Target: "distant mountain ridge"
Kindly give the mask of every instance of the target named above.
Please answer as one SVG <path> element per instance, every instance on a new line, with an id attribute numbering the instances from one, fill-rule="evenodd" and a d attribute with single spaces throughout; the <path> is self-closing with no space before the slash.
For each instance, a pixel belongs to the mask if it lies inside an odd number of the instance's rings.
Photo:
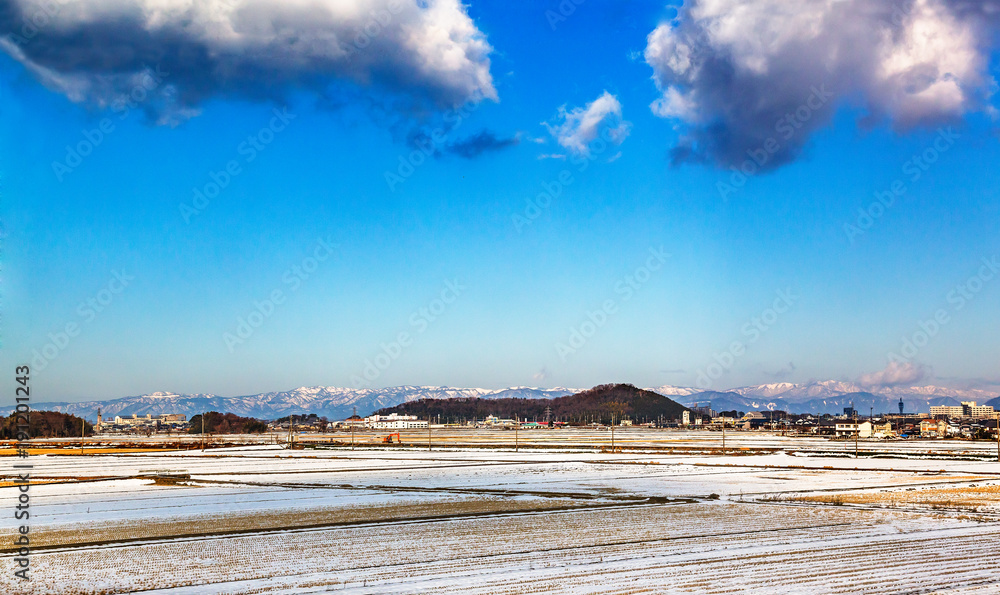
<path id="1" fill-rule="evenodd" d="M 33 409 L 55 411 L 77 415 L 92 421 L 96 420 L 99 408 L 105 420 L 118 415 L 124 416 L 171 413 L 182 413 L 189 417 L 207 411 L 231 412 L 241 416 L 263 419 L 273 419 L 294 414 L 312 413 L 332 419 L 343 419 L 351 415 L 356 407 L 359 415 L 367 415 L 379 409 L 423 398 L 451 398 L 462 397 L 497 398 L 552 398 L 577 393 L 581 389 L 517 387 L 493 389 L 419 386 L 399 386 L 380 389 L 357 389 L 338 387 L 303 387 L 288 391 L 262 393 L 248 396 L 226 397 L 210 394 L 181 394 L 161 392 L 102 401 L 32 403 Z"/>
<path id="2" fill-rule="evenodd" d="M 454 398 L 458 397 L 548 399 L 579 393 L 585 389 L 563 388 L 512 387 L 501 389 L 466 388 L 405 385 L 378 389 L 358 389 L 338 387 L 301 387 L 293 390 L 244 396 L 226 397 L 210 394 L 181 394 L 161 392 L 102 401 L 33 403 L 32 408 L 73 414 L 95 422 L 99 408 L 106 419 L 117 415 L 179 413 L 189 416 L 212 410 L 262 419 L 273 419 L 292 414 L 314 413 L 332 419 L 343 419 L 352 414 L 356 406 L 359 415 L 367 415 L 380 409 L 426 398 Z M 852 404 L 860 413 L 872 408 L 876 413 L 898 412 L 898 401 L 902 397 L 906 413 L 927 413 L 931 405 L 957 405 L 962 401 L 971 400 L 1000 407 L 1000 396 L 978 389 L 955 389 L 933 386 L 865 388 L 855 383 L 829 380 L 798 384 L 775 383 L 713 391 L 667 385 L 645 389 L 670 398 L 686 406 L 709 405 L 716 410 L 782 410 L 794 413 L 838 413 Z"/>
<path id="3" fill-rule="evenodd" d="M 915 386 L 867 387 L 851 382 L 827 380 L 799 384 L 789 383 L 775 383 L 741 387 L 718 393 L 712 398 L 705 393 L 697 393 L 682 402 L 690 406 L 695 403 L 706 404 L 709 399 L 714 410 L 782 410 L 792 413 L 841 413 L 844 408 L 852 406 L 860 412 L 873 411 L 877 413 L 898 413 L 898 403 L 902 398 L 905 413 L 928 413 L 931 405 L 959 405 L 961 401 L 974 401 L 1000 407 L 1000 398 L 994 393 L 978 389 L 957 389 L 935 386 Z"/>

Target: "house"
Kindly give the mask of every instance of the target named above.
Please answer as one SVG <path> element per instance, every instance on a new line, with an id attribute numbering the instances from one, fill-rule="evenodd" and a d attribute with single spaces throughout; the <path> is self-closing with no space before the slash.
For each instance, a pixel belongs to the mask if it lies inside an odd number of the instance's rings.
<path id="1" fill-rule="evenodd" d="M 872 430 L 872 437 L 878 439 L 894 438 L 896 435 L 890 422 L 887 421 L 883 423 L 874 423 Z"/>
<path id="2" fill-rule="evenodd" d="M 353 415 L 340 422 L 335 422 L 333 427 L 344 428 L 352 428 L 359 429 L 365 427 L 365 419 L 357 415 Z"/>
<path id="3" fill-rule="evenodd" d="M 852 438 L 856 436 L 859 438 L 871 438 L 873 433 L 873 427 L 871 421 L 864 421 L 860 422 L 856 420 L 838 420 L 835 425 L 835 436 L 842 437 Z"/>
<path id="4" fill-rule="evenodd" d="M 943 419 L 925 419 L 920 421 L 920 433 L 921 437 L 935 437 L 939 438 L 947 436 L 949 424 L 947 420 Z"/>
<path id="5" fill-rule="evenodd" d="M 770 421 L 762 417 L 759 418 L 755 417 L 744 421 L 742 427 L 746 430 L 757 430 L 762 429 L 768 427 L 771 423 Z"/>

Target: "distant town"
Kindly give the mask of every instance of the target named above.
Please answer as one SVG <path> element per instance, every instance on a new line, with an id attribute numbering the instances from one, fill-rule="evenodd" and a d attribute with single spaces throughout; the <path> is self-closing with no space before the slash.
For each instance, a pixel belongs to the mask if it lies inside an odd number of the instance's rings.
<path id="1" fill-rule="evenodd" d="M 840 438 L 876 439 L 937 438 L 996 439 L 998 414 L 994 407 L 970 401 L 957 406 L 932 406 L 928 413 L 863 414 L 848 406 L 840 415 L 789 414 L 783 411 L 716 411 L 707 406 L 687 409 L 677 418 L 638 422 L 628 417 L 614 420 L 613 425 L 620 428 L 637 427 L 656 428 L 780 432 L 784 435 L 825 436 Z M 550 414 L 541 418 L 514 418 L 489 415 L 479 419 L 448 420 L 421 418 L 415 415 L 391 413 L 352 417 L 332 421 L 314 414 L 304 414 L 265 422 L 267 432 L 335 432 L 353 429 L 376 430 L 402 430 L 463 427 L 530 430 L 539 429 L 558 429 L 570 426 L 606 428 L 612 425 L 608 420 L 585 423 L 561 420 Z M 186 419 L 186 414 L 124 415 L 105 420 L 101 414 L 93 428 L 95 434 L 147 434 L 200 433 L 198 425 Z"/>

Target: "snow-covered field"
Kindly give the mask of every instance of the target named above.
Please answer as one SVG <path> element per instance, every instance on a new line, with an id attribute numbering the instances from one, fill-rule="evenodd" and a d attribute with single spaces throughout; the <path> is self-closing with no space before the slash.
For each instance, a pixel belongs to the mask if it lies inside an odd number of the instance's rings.
<path id="1" fill-rule="evenodd" d="M 740 456 L 634 450 L 614 454 L 569 443 L 562 449 L 417 448 L 325 449 L 294 451 L 263 445 L 196 451 L 78 456 L 33 455 L 33 477 L 59 481 L 31 486 L 32 582 L 26 586 L 13 576 L 13 555 L 3 555 L 0 593 L 308 593 L 334 591 L 350 593 L 1000 593 L 1000 563 L 994 554 L 1000 530 L 1000 462 L 955 455 L 989 453 L 989 443 L 894 443 L 883 446 L 897 457 L 845 456 L 841 444 L 761 435 L 744 435 L 733 445 L 747 448 Z M 12 544 L 17 488 L 2 487 L 0 503 L 12 512 L 0 515 L 0 540 Z M 718 438 L 707 433 L 669 437 L 698 444 Z M 181 477 L 175 486 L 150 479 L 157 472 Z M 5 457 L 0 468 L 9 477 L 13 459 Z"/>

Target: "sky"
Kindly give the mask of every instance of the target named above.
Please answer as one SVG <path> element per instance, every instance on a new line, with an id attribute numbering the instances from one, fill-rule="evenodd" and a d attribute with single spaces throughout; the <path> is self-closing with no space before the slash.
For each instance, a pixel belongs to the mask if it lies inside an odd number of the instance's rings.
<path id="1" fill-rule="evenodd" d="M 402 385 L 586 387 L 605 382 L 726 388 L 761 383 L 838 379 L 871 387 L 922 384 L 998 389 L 1000 267 L 996 77 L 999 2 L 944 0 L 690 0 L 686 3 L 573 0 L 525 3 L 388 0 L 207 0 L 2 0 L 0 15 L 0 216 L 3 225 L 0 288 L 0 365 L 31 365 L 34 401 L 104 399 L 162 391 L 233 396 L 308 386 L 376 387 Z"/>

